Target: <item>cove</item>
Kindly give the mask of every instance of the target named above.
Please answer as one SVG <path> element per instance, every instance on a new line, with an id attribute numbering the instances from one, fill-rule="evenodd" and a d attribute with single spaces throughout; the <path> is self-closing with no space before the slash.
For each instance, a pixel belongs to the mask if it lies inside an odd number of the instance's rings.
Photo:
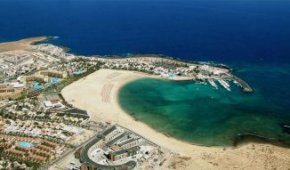
<path id="1" fill-rule="evenodd" d="M 121 107 L 138 121 L 142 121 L 154 129 L 167 135 L 190 143 L 209 146 L 232 146 L 239 136 L 254 136 L 273 141 L 278 141 L 289 145 L 290 135 L 286 133 L 281 124 L 290 120 L 289 114 L 282 114 L 283 109 L 274 103 L 270 104 L 260 88 L 254 94 L 244 94 L 237 86 L 231 85 L 232 90 L 230 93 L 221 87 L 217 90 L 208 85 L 193 81 L 175 81 L 156 79 L 144 78 L 130 82 L 121 88 L 118 96 Z"/>

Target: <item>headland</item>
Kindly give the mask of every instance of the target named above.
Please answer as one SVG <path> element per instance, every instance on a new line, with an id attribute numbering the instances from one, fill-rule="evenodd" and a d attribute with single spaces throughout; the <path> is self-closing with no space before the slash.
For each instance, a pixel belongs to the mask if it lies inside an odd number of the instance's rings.
<path id="1" fill-rule="evenodd" d="M 14 51 L 17 50 L 23 50 L 27 49 L 32 45 L 36 43 L 45 41 L 50 38 L 46 36 L 42 36 L 38 37 L 28 38 L 16 41 L 1 43 L 0 44 L 0 52 Z"/>

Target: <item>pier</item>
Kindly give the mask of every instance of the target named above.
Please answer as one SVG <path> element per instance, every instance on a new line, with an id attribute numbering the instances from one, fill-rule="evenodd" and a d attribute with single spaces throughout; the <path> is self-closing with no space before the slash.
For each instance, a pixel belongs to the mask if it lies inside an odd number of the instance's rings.
<path id="1" fill-rule="evenodd" d="M 208 81 L 212 87 L 214 87 L 217 91 L 218 87 L 214 81 L 213 79 L 208 79 Z"/>
<path id="2" fill-rule="evenodd" d="M 219 82 L 221 86 L 223 86 L 226 90 L 231 91 L 229 83 L 224 80 L 220 79 L 216 80 Z"/>
<path id="3" fill-rule="evenodd" d="M 244 92 L 248 93 L 252 93 L 253 91 L 253 90 L 245 81 L 241 79 L 236 76 L 232 75 L 232 79 L 237 82 Z"/>

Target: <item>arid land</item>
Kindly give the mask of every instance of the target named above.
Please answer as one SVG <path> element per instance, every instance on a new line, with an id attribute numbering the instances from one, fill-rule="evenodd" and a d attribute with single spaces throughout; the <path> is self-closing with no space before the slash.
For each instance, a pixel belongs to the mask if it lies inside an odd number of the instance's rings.
<path id="1" fill-rule="evenodd" d="M 38 37 L 36 37 L 24 39 L 16 41 L 10 42 L 0 43 L 0 52 L 4 52 L 18 50 L 24 50 L 30 48 L 30 44 L 31 45 L 35 43 L 40 42 L 47 40 L 48 37 L 42 36 Z"/>

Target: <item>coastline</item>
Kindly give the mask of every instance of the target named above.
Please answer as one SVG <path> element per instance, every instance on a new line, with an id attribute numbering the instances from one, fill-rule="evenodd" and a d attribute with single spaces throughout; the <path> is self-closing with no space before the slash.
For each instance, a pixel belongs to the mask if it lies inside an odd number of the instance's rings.
<path id="1" fill-rule="evenodd" d="M 36 37 L 21 39 L 22 40 L 8 42 L 0 43 L 0 52 L 14 51 L 19 50 L 25 50 L 29 48 L 32 45 L 36 43 L 42 42 L 47 40 L 51 37 L 47 36 L 38 36 L 40 37 Z"/>
<path id="2" fill-rule="evenodd" d="M 250 143 L 244 143 L 235 147 L 209 147 L 191 144 L 171 137 L 155 130 L 146 124 L 136 120 L 124 111 L 120 106 L 118 99 L 118 93 L 121 87 L 122 87 L 129 82 L 142 78 L 163 78 L 160 76 L 156 76 L 140 72 L 119 70 L 107 70 L 101 69 L 65 87 L 62 94 L 68 103 L 71 104 L 77 108 L 87 110 L 92 120 L 95 120 L 99 122 L 105 122 L 116 123 L 148 139 L 159 146 L 168 153 L 177 153 L 182 156 L 190 157 L 191 159 L 186 162 L 186 169 L 262 169 L 281 169 L 289 170 L 290 164 L 290 149 L 279 146 L 275 146 L 271 144 L 259 143 L 253 143 L 251 140 Z M 7 49 L 13 52 L 19 50 L 22 52 L 29 52 L 30 47 L 35 43 L 47 40 L 50 37 L 36 37 L 13 42 L 4 43 L 4 48 L 6 44 L 13 46 L 13 48 Z M 184 80 L 182 77 L 177 80 Z"/>
<path id="3" fill-rule="evenodd" d="M 161 78 L 157 76 L 148 75 L 143 73 L 135 72 L 112 70 L 99 70 L 84 78 L 64 88 L 62 94 L 67 102 L 78 108 L 87 110 L 92 120 L 108 122 L 113 123 L 117 123 L 141 135 L 170 152 L 178 153 L 181 155 L 190 156 L 192 159 L 187 162 L 187 169 L 227 169 L 235 167 L 243 167 L 259 169 L 272 169 L 264 166 L 270 166 L 279 167 L 279 169 L 287 169 L 290 165 L 290 150 L 269 144 L 251 143 L 244 144 L 237 147 L 229 147 L 225 148 L 219 147 L 209 147 L 194 145 L 172 138 L 153 129 L 144 123 L 137 121 L 123 110 L 120 106 L 118 100 L 118 93 L 121 87 L 131 81 L 146 77 L 151 78 Z M 259 156 L 259 160 L 255 160 L 256 156 Z M 272 153 L 270 156 L 268 152 Z"/>

